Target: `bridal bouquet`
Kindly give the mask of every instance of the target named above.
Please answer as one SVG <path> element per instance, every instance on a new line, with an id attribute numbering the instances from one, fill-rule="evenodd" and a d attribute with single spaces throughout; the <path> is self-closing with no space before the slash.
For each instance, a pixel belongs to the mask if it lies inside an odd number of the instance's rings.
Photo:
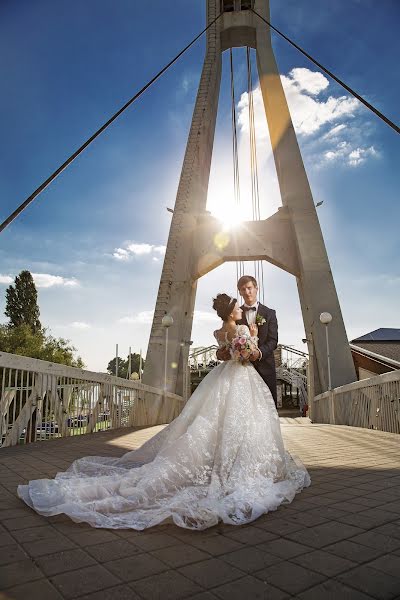
<path id="1" fill-rule="evenodd" d="M 230 351 L 232 359 L 244 363 L 248 361 L 253 351 L 257 350 L 257 346 L 249 335 L 241 335 L 232 339 L 231 344 Z"/>

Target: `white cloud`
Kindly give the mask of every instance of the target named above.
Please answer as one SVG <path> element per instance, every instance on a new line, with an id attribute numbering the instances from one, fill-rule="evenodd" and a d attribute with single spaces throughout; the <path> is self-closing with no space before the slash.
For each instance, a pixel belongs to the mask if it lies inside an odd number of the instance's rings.
<path id="1" fill-rule="evenodd" d="M 132 316 L 128 316 L 118 319 L 118 323 L 123 324 L 148 324 L 152 322 L 154 311 L 142 311 Z"/>
<path id="2" fill-rule="evenodd" d="M 367 147 L 358 147 L 354 150 L 348 142 L 343 141 L 337 144 L 334 150 L 329 150 L 323 153 L 325 161 L 331 163 L 335 161 L 340 160 L 350 166 L 355 167 L 360 165 L 366 161 L 368 157 L 377 157 L 378 153 L 373 146 Z"/>
<path id="3" fill-rule="evenodd" d="M 377 158 L 379 153 L 374 146 L 363 146 L 364 132 L 354 119 L 361 105 L 356 98 L 348 96 L 336 96 L 324 94 L 324 98 L 318 97 L 322 92 L 327 92 L 329 85 L 329 81 L 322 73 L 304 68 L 294 68 L 286 75 L 281 75 L 282 81 L 296 133 L 303 137 L 302 150 L 309 154 L 313 164 L 318 167 L 338 162 L 351 167 L 356 167 L 362 164 L 369 158 Z M 260 88 L 258 85 L 253 92 L 255 123 L 257 134 L 257 144 L 263 148 L 260 154 L 265 154 L 263 144 L 270 144 L 268 127 L 267 127 Z M 249 133 L 248 100 L 248 93 L 243 93 L 238 104 L 238 119 L 241 137 L 248 137 Z"/>
<path id="4" fill-rule="evenodd" d="M 347 125 L 345 124 L 340 124 L 335 126 L 323 136 L 323 139 L 330 139 L 338 136 L 339 133 L 345 129 L 346 129 Z"/>
<path id="5" fill-rule="evenodd" d="M 122 317 L 123 318 L 118 319 L 118 323 L 123 324 L 148 324 L 152 323 L 154 311 L 142 311 L 135 315 Z M 220 321 L 216 314 L 208 311 L 194 310 L 194 322 L 207 322 L 211 323 Z"/>
<path id="6" fill-rule="evenodd" d="M 65 278 L 61 276 L 56 276 L 48 274 L 38 273 L 31 273 L 34 280 L 36 287 L 41 288 L 48 288 L 57 286 L 68 287 L 75 287 L 79 285 L 79 282 L 75 279 L 71 279 Z"/>
<path id="7" fill-rule="evenodd" d="M 322 73 L 318 72 L 313 72 L 306 68 L 294 68 L 289 74 L 299 91 L 304 91 L 309 93 L 313 95 L 317 95 L 329 86 L 329 81 Z"/>
<path id="8" fill-rule="evenodd" d="M 207 311 L 195 310 L 194 313 L 194 322 L 220 322 L 220 319 L 214 311 L 214 313 Z"/>
<path id="9" fill-rule="evenodd" d="M 79 285 L 79 282 L 75 279 L 70 279 L 60 276 L 56 276 L 48 274 L 38 273 L 32 273 L 32 277 L 37 288 L 48 288 L 57 286 L 70 287 L 74 287 Z M 12 276 L 4 275 L 0 275 L 0 284 L 11 284 L 14 282 L 14 278 Z"/>
<path id="10" fill-rule="evenodd" d="M 139 255 L 150 254 L 154 246 L 151 245 L 146 243 L 140 243 L 136 244 L 134 243 L 128 245 L 127 250 L 131 252 L 132 254 Z"/>
<path id="11" fill-rule="evenodd" d="M 85 322 L 74 321 L 76 322 L 72 322 L 70 326 L 75 328 L 83 330 L 84 329 L 88 329 L 92 326 L 91 325 Z"/>
<path id="12" fill-rule="evenodd" d="M 129 252 L 126 250 L 122 248 L 117 248 L 114 250 L 113 257 L 116 258 L 118 260 L 128 260 L 129 258 Z"/>
<path id="13" fill-rule="evenodd" d="M 121 261 L 125 261 L 129 260 L 133 256 L 144 256 L 149 255 L 153 256 L 153 260 L 157 260 L 159 259 L 154 257 L 154 254 L 165 255 L 166 247 L 162 245 L 156 245 L 145 243 L 127 243 L 125 248 L 118 247 L 114 250 L 113 255 L 114 258 Z"/>
<path id="14" fill-rule="evenodd" d="M 5 275 L 0 274 L 0 284 L 4 284 L 8 285 L 13 283 L 14 279 L 11 276 Z"/>
<path id="15" fill-rule="evenodd" d="M 373 146 L 367 148 L 363 148 L 359 147 L 349 153 L 348 158 L 348 164 L 352 166 L 357 166 L 361 164 L 366 161 L 369 156 L 377 156 L 377 152 Z"/>

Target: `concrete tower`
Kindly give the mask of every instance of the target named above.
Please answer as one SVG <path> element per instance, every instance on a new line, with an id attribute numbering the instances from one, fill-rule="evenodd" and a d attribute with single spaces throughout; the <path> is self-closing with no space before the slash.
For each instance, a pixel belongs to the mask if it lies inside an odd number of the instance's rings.
<path id="1" fill-rule="evenodd" d="M 224 13 L 207 32 L 206 53 L 184 159 L 160 283 L 144 373 L 144 383 L 157 387 L 164 388 L 165 335 L 160 321 L 165 314 L 171 314 L 175 322 L 169 331 L 167 385 L 169 391 L 182 395 L 198 278 L 226 261 L 266 260 L 296 276 L 303 318 L 313 364 L 315 394 L 328 389 L 328 379 L 325 332 L 319 320 L 320 313 L 326 311 L 334 316 L 330 328 L 332 386 L 336 387 L 357 380 L 338 299 L 313 199 L 272 48 L 269 27 L 249 9 L 251 7 L 269 21 L 269 0 L 207 0 L 207 23 Z M 220 87 L 222 52 L 230 48 L 248 46 L 256 49 L 258 73 L 283 206 L 267 220 L 247 222 L 221 243 L 216 243 L 221 223 L 205 212 Z"/>

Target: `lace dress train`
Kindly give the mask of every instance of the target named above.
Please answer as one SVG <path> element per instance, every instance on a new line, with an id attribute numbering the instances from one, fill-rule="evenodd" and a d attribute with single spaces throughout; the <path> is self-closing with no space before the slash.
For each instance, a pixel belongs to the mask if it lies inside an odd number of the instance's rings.
<path id="1" fill-rule="evenodd" d="M 178 417 L 141 447 L 117 459 L 91 456 L 76 460 L 66 472 L 58 473 L 54 479 L 35 480 L 18 487 L 18 495 L 38 513 L 48 516 L 64 513 L 77 522 L 86 522 L 95 527 L 145 529 L 171 519 L 176 525 L 191 529 L 206 529 L 221 521 L 235 525 L 251 522 L 263 514 L 276 509 L 280 504 L 291 502 L 296 494 L 310 484 L 310 478 L 304 466 L 285 451 L 280 429 L 279 418 L 269 389 L 252 365 L 229 361 L 214 368 L 197 388 Z"/>

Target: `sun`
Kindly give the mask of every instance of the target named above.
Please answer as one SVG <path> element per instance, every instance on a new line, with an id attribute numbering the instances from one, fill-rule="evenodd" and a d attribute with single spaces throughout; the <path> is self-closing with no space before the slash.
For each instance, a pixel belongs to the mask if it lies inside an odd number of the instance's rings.
<path id="1" fill-rule="evenodd" d="M 235 203 L 234 198 L 229 195 L 218 194 L 214 194 L 208 197 L 207 206 L 207 210 L 216 218 L 220 221 L 223 227 L 223 230 L 230 230 L 236 227 L 238 227 L 243 220 L 243 213 Z"/>

